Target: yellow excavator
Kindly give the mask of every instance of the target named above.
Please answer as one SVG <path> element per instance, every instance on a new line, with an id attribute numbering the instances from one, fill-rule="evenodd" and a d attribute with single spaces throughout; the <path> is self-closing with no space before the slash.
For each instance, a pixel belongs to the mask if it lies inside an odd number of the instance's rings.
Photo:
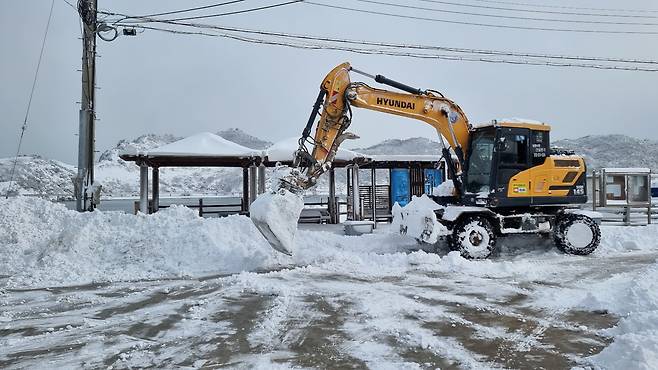
<path id="1" fill-rule="evenodd" d="M 354 68 L 347 62 L 334 68 L 323 80 L 310 117 L 299 141 L 299 148 L 295 153 L 291 174 L 280 179 L 279 188 L 299 194 L 314 185 L 319 176 L 330 169 L 339 146 L 344 140 L 359 137 L 347 131 L 352 119 L 352 108 L 363 108 L 422 121 L 436 128 L 449 179 L 452 183 L 452 195 L 432 197 L 439 206 L 434 210 L 437 220 L 447 231 L 446 236 L 450 248 L 459 251 L 465 258 L 487 258 L 494 250 L 497 237 L 517 233 L 553 233 L 556 246 L 565 253 L 585 255 L 595 250 L 600 242 L 599 219 L 595 213 L 584 211 L 576 206 L 587 201 L 586 184 L 586 166 L 583 158 L 567 152 L 552 151 L 549 142 L 550 126 L 539 122 L 518 119 L 494 120 L 486 124 L 472 125 L 460 107 L 438 91 L 418 89 L 379 75 L 372 75 Z M 375 88 L 361 82 L 351 82 L 350 73 L 360 74 L 401 92 Z M 252 218 L 273 247 L 279 240 L 263 222 Z M 318 115 L 320 115 L 313 137 L 311 132 Z M 306 144 L 313 146 L 310 152 Z"/>

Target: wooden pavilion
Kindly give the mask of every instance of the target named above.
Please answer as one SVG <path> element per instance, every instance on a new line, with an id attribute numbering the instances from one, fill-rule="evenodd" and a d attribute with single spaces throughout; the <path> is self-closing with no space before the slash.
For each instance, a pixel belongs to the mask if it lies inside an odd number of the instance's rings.
<path id="1" fill-rule="evenodd" d="M 160 207 L 160 190 L 159 169 L 165 167 L 213 167 L 242 168 L 242 195 L 238 212 L 247 215 L 250 203 L 261 193 L 265 191 L 266 167 L 273 167 L 279 164 L 291 165 L 294 151 L 298 148 L 297 138 L 287 139 L 276 143 L 266 150 L 254 150 L 237 144 L 210 133 L 200 133 L 167 145 L 141 153 L 124 153 L 120 155 L 123 160 L 136 163 L 140 168 L 140 192 L 139 211 L 143 213 L 157 212 Z M 358 220 L 369 219 L 375 222 L 390 219 L 391 193 L 390 186 L 377 185 L 377 170 L 388 169 L 390 182 L 390 171 L 394 169 L 408 169 L 410 174 L 410 195 L 421 195 L 424 191 L 423 170 L 443 168 L 438 156 L 428 155 L 367 155 L 340 148 L 328 172 L 329 180 L 329 194 L 327 203 L 328 223 L 340 223 L 340 204 L 347 204 L 347 219 Z M 346 168 L 348 181 L 348 199 L 346 203 L 341 203 L 336 195 L 336 182 L 335 169 Z M 360 184 L 359 175 L 364 170 L 370 170 L 370 184 Z M 152 193 L 149 198 L 149 168 L 151 173 Z M 360 189 L 356 193 L 353 189 Z"/>

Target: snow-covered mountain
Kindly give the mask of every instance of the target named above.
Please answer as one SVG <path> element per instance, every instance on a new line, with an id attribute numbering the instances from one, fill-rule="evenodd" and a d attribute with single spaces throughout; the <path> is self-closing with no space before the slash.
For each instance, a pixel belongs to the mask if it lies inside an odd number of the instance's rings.
<path id="1" fill-rule="evenodd" d="M 427 155 L 440 155 L 441 147 L 439 142 L 426 138 L 418 137 L 405 139 L 389 139 L 372 146 L 364 148 L 353 149 L 354 151 L 366 154 L 389 154 L 393 155 L 402 154 Z"/>
<path id="2" fill-rule="evenodd" d="M 589 169 L 596 169 L 604 167 L 650 167 L 654 172 L 658 172 L 658 141 L 646 139 L 639 139 L 624 135 L 591 135 L 575 139 L 566 139 L 554 141 L 551 146 L 573 150 L 576 154 L 584 156 Z M 440 155 L 440 143 L 426 138 L 412 138 L 408 139 L 390 139 L 366 148 L 354 149 L 355 151 L 368 154 L 433 154 Z"/>
<path id="3" fill-rule="evenodd" d="M 75 175 L 76 167 L 54 160 L 47 159 L 39 156 L 32 155 L 30 156 L 20 156 L 16 162 L 13 180 L 11 185 L 10 194 L 15 194 L 36 195 L 49 198 L 64 198 L 73 196 L 73 184 L 71 178 Z M 2 158 L 0 161 L 0 192 L 4 197 L 10 185 L 10 177 L 15 158 Z"/>
<path id="4" fill-rule="evenodd" d="M 572 150 L 578 154 L 584 156 L 589 169 L 595 169 L 603 167 L 646 167 L 651 168 L 653 172 L 658 172 L 658 141 L 646 139 L 639 139 L 624 135 L 592 135 L 574 139 L 566 139 L 555 141 L 553 147 L 560 147 Z"/>
<path id="5" fill-rule="evenodd" d="M 265 149 L 271 146 L 273 143 L 259 138 L 246 133 L 238 128 L 228 128 L 230 129 L 223 130 L 216 133 L 217 135 L 222 137 L 225 139 L 246 147 L 253 149 Z"/>
<path id="6" fill-rule="evenodd" d="M 586 158 L 589 170 L 603 167 L 648 167 L 658 172 L 658 142 L 645 139 L 638 139 L 622 135 L 594 135 L 575 139 L 556 140 L 552 145 L 574 150 Z M 103 186 L 103 195 L 108 196 L 137 196 L 139 191 L 139 168 L 133 163 L 123 161 L 118 157 L 119 153 L 127 151 L 146 151 L 175 141 L 181 138 L 171 135 L 158 135 L 150 134 L 141 136 L 133 140 L 122 140 L 113 148 L 101 153 L 96 169 L 96 178 Z M 161 195 L 168 196 L 200 194 L 213 195 L 240 195 L 242 190 L 241 170 L 228 168 L 163 168 L 160 173 L 161 183 Z M 24 156 L 19 158 L 12 188 L 17 193 L 52 197 L 73 195 L 71 177 L 75 175 L 75 166 L 37 156 Z M 439 155 L 440 146 L 438 142 L 425 138 L 413 138 L 409 139 L 391 139 L 369 147 L 354 150 L 368 154 L 430 154 Z M 265 148 L 272 143 L 247 134 L 237 128 L 218 132 L 218 134 L 241 145 L 257 149 Z M 7 189 L 13 158 L 0 159 L 0 191 L 4 194 Z M 327 193 L 327 177 L 323 175 L 314 191 L 318 193 Z M 344 192 L 344 171 L 337 171 L 338 193 Z"/>
<path id="7" fill-rule="evenodd" d="M 173 142 L 182 139 L 182 137 L 178 137 L 170 134 L 163 135 L 149 134 L 140 136 L 133 140 L 121 140 L 112 148 L 103 152 L 98 159 L 99 163 L 108 162 L 123 162 L 119 157 L 119 154 L 127 152 L 142 152 L 162 146 Z"/>

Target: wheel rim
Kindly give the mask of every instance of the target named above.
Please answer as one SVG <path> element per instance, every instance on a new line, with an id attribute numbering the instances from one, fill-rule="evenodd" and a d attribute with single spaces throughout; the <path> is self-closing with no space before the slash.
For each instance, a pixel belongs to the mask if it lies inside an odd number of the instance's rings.
<path id="1" fill-rule="evenodd" d="M 575 248 L 580 249 L 585 248 L 590 245 L 594 237 L 594 234 L 589 226 L 581 222 L 577 222 L 570 225 L 566 230 L 565 237 L 569 244 Z"/>
<path id="2" fill-rule="evenodd" d="M 472 246 L 479 246 L 482 242 L 484 238 L 483 237 L 481 233 L 476 230 L 472 230 L 470 234 L 469 235 L 469 241 Z"/>

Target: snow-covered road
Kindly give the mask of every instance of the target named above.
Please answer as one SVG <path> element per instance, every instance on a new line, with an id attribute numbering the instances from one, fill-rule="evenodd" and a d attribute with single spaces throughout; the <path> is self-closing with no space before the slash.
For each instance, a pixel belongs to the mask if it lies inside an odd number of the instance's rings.
<path id="1" fill-rule="evenodd" d="M 604 227 L 604 245 L 589 257 L 566 256 L 555 251 L 550 240 L 537 237 L 500 240 L 500 251 L 488 261 L 468 261 L 440 246 L 436 254 L 418 250 L 414 241 L 380 230 L 374 236 L 350 237 L 309 229 L 300 231 L 294 259 L 270 254 L 264 257 L 246 247 L 238 259 L 214 260 L 218 273 L 226 269 L 226 262 L 252 271 L 200 277 L 212 261 L 201 261 L 195 270 L 180 250 L 176 253 L 184 279 L 170 272 L 171 261 L 160 261 L 166 253 L 156 254 L 157 265 L 140 253 L 115 261 L 91 260 L 77 247 L 43 250 L 0 260 L 1 269 L 7 261 L 24 264 L 1 274 L 0 307 L 0 368 L 134 368 L 150 366 L 160 368 L 388 368 L 566 368 L 595 365 L 607 368 L 650 368 L 656 364 L 658 317 L 658 248 L 654 241 L 658 227 L 626 228 Z M 64 265 L 70 272 L 50 271 L 59 288 L 45 288 L 46 272 L 38 279 L 27 279 L 32 267 L 56 268 L 50 260 L 65 253 L 96 264 L 106 275 L 88 273 L 73 260 Z M 221 221 L 203 221 L 199 227 L 221 230 L 242 225 L 239 218 Z M 92 224 L 101 228 L 104 216 L 112 221 L 115 242 L 125 242 L 116 230 L 125 216 L 101 215 Z M 154 266 L 149 275 L 137 275 L 132 282 L 118 281 L 131 276 L 133 265 Z M 0 233 L 0 245 L 20 248 L 21 236 Z M 52 243 L 58 241 L 44 229 L 30 238 L 33 249 L 41 238 Z M 226 255 L 192 249 L 187 252 L 194 257 L 220 258 Z M 234 238 L 197 236 L 194 241 L 229 243 Z M 168 215 L 190 227 L 183 210 L 173 210 Z M 152 251 L 146 242 L 132 235 L 133 246 Z M 172 227 L 162 215 L 152 226 Z M 260 264 L 243 265 L 250 255 Z M 123 265 L 125 274 L 110 275 Z M 40 215 L 51 213 L 61 218 L 59 211 L 47 210 Z M 97 283 L 74 285 L 90 278 Z M 95 246 L 93 238 L 82 244 Z M 107 250 L 103 256 L 117 258 Z M 34 253 L 42 257 L 32 262 Z M 57 233 L 66 234 L 66 226 Z"/>

